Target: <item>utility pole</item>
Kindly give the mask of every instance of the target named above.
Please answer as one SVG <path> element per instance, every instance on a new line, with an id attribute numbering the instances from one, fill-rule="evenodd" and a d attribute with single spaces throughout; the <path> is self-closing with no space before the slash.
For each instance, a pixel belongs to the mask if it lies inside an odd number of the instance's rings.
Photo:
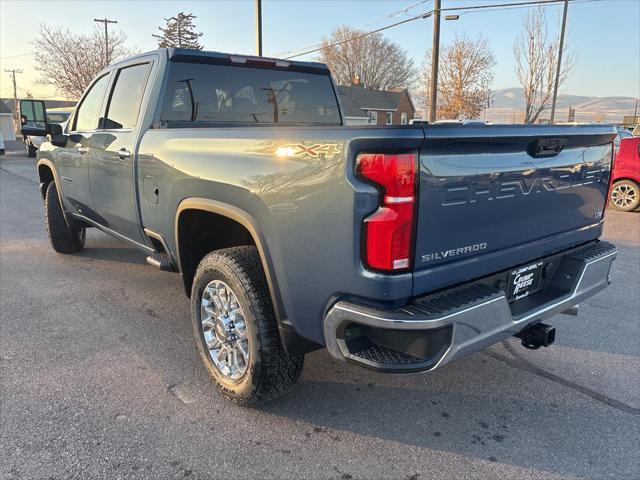
<path id="1" fill-rule="evenodd" d="M 556 107 L 557 95 L 559 85 L 561 70 L 561 65 L 565 32 L 569 0 L 564 1 L 563 17 L 562 22 L 557 65 L 553 95 L 552 106 L 550 118 L 550 124 L 554 124 L 555 111 Z"/>
<path id="2" fill-rule="evenodd" d="M 109 65 L 109 61 L 110 61 L 109 57 L 108 34 L 108 24 L 110 23 L 115 24 L 118 22 L 116 21 L 105 18 L 103 19 L 94 19 L 94 22 L 102 23 L 104 24 L 105 38 L 105 66 Z"/>
<path id="3" fill-rule="evenodd" d="M 5 69 L 4 71 L 12 75 L 14 100 L 13 110 L 14 120 L 16 128 L 20 123 L 20 119 L 18 111 L 17 94 L 16 74 L 24 73 L 22 69 Z"/>
<path id="4" fill-rule="evenodd" d="M 440 33 L 441 0 L 435 0 L 434 5 L 434 17 L 433 40 L 432 51 L 430 93 L 430 103 L 429 122 L 432 123 L 436 121 L 437 111 L 437 100 L 438 78 L 439 49 Z"/>
<path id="5" fill-rule="evenodd" d="M 262 56 L 263 49 L 262 48 L 262 0 L 255 0 L 256 22 L 256 52 L 258 56 Z"/>

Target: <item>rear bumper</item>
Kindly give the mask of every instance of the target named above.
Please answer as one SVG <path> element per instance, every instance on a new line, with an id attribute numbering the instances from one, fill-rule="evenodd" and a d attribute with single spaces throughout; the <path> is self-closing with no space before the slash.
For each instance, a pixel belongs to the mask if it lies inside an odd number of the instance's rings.
<path id="1" fill-rule="evenodd" d="M 428 371 L 485 348 L 503 339 L 516 334 L 528 325 L 545 319 L 568 309 L 607 287 L 610 282 L 609 271 L 617 252 L 615 246 L 607 242 L 596 241 L 562 255 L 556 255 L 548 262 L 552 267 L 542 290 L 514 303 L 509 303 L 504 291 L 492 284 L 493 280 L 482 280 L 417 299 L 405 308 L 383 309 L 348 300 L 340 300 L 330 308 L 324 320 L 324 330 L 327 349 L 333 357 L 377 370 L 392 372 Z"/>

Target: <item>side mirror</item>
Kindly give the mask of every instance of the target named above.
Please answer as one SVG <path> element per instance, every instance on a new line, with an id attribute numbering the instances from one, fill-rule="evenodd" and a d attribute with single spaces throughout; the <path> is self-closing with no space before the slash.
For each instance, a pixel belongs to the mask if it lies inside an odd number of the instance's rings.
<path id="1" fill-rule="evenodd" d="M 24 135 L 35 136 L 45 136 L 47 133 L 47 121 L 44 101 L 38 100 L 20 100 L 21 133 Z"/>
<path id="2" fill-rule="evenodd" d="M 47 125 L 48 139 L 54 146 L 61 147 L 66 147 L 67 140 L 68 136 L 64 134 L 64 130 L 62 124 L 52 123 Z"/>

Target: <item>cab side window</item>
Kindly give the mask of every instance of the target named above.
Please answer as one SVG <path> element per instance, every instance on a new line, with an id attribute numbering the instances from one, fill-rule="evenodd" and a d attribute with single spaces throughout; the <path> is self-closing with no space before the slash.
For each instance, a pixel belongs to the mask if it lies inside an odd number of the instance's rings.
<path id="1" fill-rule="evenodd" d="M 90 131 L 99 128 L 100 111 L 105 92 L 108 85 L 109 75 L 108 73 L 95 82 L 84 98 L 76 113 L 75 117 L 73 130 L 78 131 Z"/>
<path id="2" fill-rule="evenodd" d="M 124 68 L 118 71 L 116 82 L 111 94 L 104 126 L 105 129 L 115 129 L 132 128 L 136 126 L 142 100 L 148 76 L 150 64 L 146 63 Z"/>

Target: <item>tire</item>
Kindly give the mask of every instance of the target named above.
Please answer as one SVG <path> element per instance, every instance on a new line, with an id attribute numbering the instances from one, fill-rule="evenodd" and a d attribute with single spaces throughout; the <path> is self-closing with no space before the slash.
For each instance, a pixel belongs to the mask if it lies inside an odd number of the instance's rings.
<path id="1" fill-rule="evenodd" d="M 210 376 L 222 394 L 242 406 L 256 406 L 280 396 L 290 390 L 300 376 L 303 368 L 304 356 L 290 356 L 284 350 L 280 340 L 276 319 L 264 271 L 256 247 L 244 246 L 214 251 L 205 256 L 200 263 L 195 274 L 191 297 L 193 330 L 199 354 Z M 237 378 L 231 378 L 228 372 L 224 372 L 213 360 L 215 350 L 209 350 L 205 336 L 206 329 L 210 345 L 218 344 L 225 349 L 223 342 L 219 341 L 220 323 L 225 321 L 224 311 L 219 321 L 205 320 L 213 317 L 204 310 L 203 303 L 208 304 L 210 310 L 215 307 L 209 292 L 216 291 L 215 284 L 220 288 L 229 287 L 227 297 L 229 308 L 228 319 L 234 304 L 231 299 L 235 298 L 240 313 L 235 309 L 234 320 L 231 330 L 236 333 L 237 343 L 246 342 L 241 350 L 248 350 L 248 355 L 245 362 L 235 360 L 237 365 L 244 363 L 245 371 L 236 370 Z M 210 328 L 214 322 L 216 327 Z M 208 324 L 204 327 L 203 320 Z"/>
<path id="2" fill-rule="evenodd" d="M 620 180 L 615 182 L 611 191 L 611 196 L 609 202 L 610 206 L 616 210 L 629 212 L 634 210 L 640 206 L 640 188 L 638 184 L 631 180 Z"/>
<path id="3" fill-rule="evenodd" d="M 56 252 L 66 254 L 79 252 L 84 247 L 86 236 L 85 228 L 76 223 L 72 224 L 72 228 L 69 227 L 63 213 L 55 182 L 51 181 L 47 188 L 45 199 L 45 224 L 51 245 Z"/>
<path id="4" fill-rule="evenodd" d="M 26 144 L 26 148 L 27 156 L 31 158 L 32 158 L 36 157 L 37 153 L 37 149 L 32 143 L 28 142 Z"/>

